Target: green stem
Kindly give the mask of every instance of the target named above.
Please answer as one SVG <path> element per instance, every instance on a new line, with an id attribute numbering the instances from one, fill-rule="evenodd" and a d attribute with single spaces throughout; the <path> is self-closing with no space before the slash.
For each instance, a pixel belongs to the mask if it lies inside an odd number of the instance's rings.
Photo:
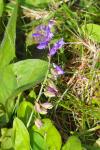
<path id="1" fill-rule="evenodd" d="M 86 131 L 88 132 L 92 132 L 100 129 L 100 126 L 99 125 L 95 127 L 88 130 Z"/>
<path id="2" fill-rule="evenodd" d="M 38 96 L 36 100 L 36 102 L 38 102 L 42 94 L 42 93 L 44 86 L 46 83 L 48 76 L 50 65 L 51 57 L 48 57 L 49 60 L 48 64 L 48 68 L 47 72 L 45 76 L 45 78 L 40 89 Z M 32 119 L 34 111 L 33 113 L 33 109 L 30 115 L 29 119 L 27 123 L 27 128 L 28 128 Z"/>
<path id="3" fill-rule="evenodd" d="M 48 69 L 44 80 L 40 89 L 38 96 L 36 100 L 38 102 L 42 94 L 43 89 L 48 77 L 49 70 L 50 66 L 50 63 L 51 57 L 47 58 L 49 59 L 48 65 Z"/>
<path id="4" fill-rule="evenodd" d="M 30 115 L 29 119 L 27 123 L 27 128 L 28 128 L 32 119 L 33 115 L 33 109 Z"/>

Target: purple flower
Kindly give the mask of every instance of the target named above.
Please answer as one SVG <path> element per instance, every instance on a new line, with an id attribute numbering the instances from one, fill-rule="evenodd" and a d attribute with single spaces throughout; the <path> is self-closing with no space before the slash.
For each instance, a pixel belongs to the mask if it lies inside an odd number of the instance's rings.
<path id="1" fill-rule="evenodd" d="M 50 79 L 48 82 L 48 84 L 44 92 L 44 95 L 47 97 L 54 97 L 58 95 L 58 90 L 55 85 Z"/>
<path id="2" fill-rule="evenodd" d="M 51 29 L 55 23 L 55 21 L 54 20 L 50 20 L 48 25 Z"/>
<path id="3" fill-rule="evenodd" d="M 53 37 L 53 33 L 51 31 L 51 26 L 53 25 L 50 25 L 50 22 L 48 26 L 44 25 L 41 25 L 36 28 L 36 33 L 32 34 L 32 35 L 39 44 L 37 47 L 39 49 L 45 49 L 48 45 L 48 44 L 52 38 Z"/>
<path id="4" fill-rule="evenodd" d="M 57 91 L 51 87 L 48 86 L 45 90 L 44 95 L 47 97 L 54 97 L 58 95 L 58 91 Z"/>
<path id="5" fill-rule="evenodd" d="M 35 104 L 35 108 L 36 112 L 40 113 L 41 114 L 47 114 L 47 110 L 45 108 L 41 107 L 41 105 L 40 104 L 36 102 Z"/>
<path id="6" fill-rule="evenodd" d="M 48 42 L 44 42 L 40 43 L 37 47 L 39 49 L 44 49 L 48 46 Z"/>
<path id="7" fill-rule="evenodd" d="M 63 69 L 59 66 L 53 63 L 53 68 L 51 68 L 51 72 L 52 76 L 50 77 L 54 80 L 57 80 L 57 78 L 59 75 L 63 75 L 64 73 Z"/>
<path id="8" fill-rule="evenodd" d="M 54 69 L 57 75 L 63 75 L 64 73 L 64 72 L 61 67 L 55 64 L 53 64 Z"/>
<path id="9" fill-rule="evenodd" d="M 47 92 L 48 91 L 54 94 L 55 96 L 58 92 L 58 90 L 53 87 L 48 86 L 47 88 Z"/>
<path id="10" fill-rule="evenodd" d="M 33 37 L 39 37 L 43 34 L 37 33 L 32 34 Z"/>
<path id="11" fill-rule="evenodd" d="M 54 44 L 54 45 L 50 50 L 49 55 L 52 56 L 57 52 L 57 50 L 61 48 L 65 43 L 63 40 L 63 38 L 61 39 Z"/>

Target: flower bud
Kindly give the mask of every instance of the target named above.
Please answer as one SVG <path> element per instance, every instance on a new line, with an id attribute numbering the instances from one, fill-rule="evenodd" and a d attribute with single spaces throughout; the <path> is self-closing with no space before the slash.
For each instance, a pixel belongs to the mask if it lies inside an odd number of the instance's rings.
<path id="1" fill-rule="evenodd" d="M 44 92 L 44 95 L 48 97 L 53 97 L 57 96 L 58 92 L 58 90 L 55 85 L 50 79 L 48 82 L 48 84 Z"/>
<path id="2" fill-rule="evenodd" d="M 42 103 L 41 106 L 46 109 L 52 109 L 53 105 L 50 103 L 48 102 L 44 102 L 46 103 Z"/>
<path id="3" fill-rule="evenodd" d="M 64 73 L 64 72 L 61 67 L 53 63 L 54 71 L 56 75 L 63 75 Z"/>
<path id="4" fill-rule="evenodd" d="M 41 107 L 41 105 L 40 104 L 36 102 L 35 104 L 35 108 L 36 112 L 40 113 L 41 114 L 47 114 L 47 110 L 45 108 Z"/>
<path id="5" fill-rule="evenodd" d="M 37 128 L 41 128 L 43 124 L 41 120 L 40 119 L 36 119 L 35 122 L 35 126 L 36 124 Z"/>

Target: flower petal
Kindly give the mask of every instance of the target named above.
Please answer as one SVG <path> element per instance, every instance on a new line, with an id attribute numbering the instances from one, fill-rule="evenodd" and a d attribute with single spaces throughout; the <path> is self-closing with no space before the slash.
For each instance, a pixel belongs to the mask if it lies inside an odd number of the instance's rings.
<path id="1" fill-rule="evenodd" d="M 41 120 L 40 119 L 36 119 L 35 122 L 35 126 L 36 124 L 37 128 L 41 128 L 43 124 Z"/>
<path id="2" fill-rule="evenodd" d="M 38 37 L 42 35 L 39 33 L 33 33 L 32 36 L 34 37 Z"/>
<path id="3" fill-rule="evenodd" d="M 40 113 L 41 114 L 47 114 L 47 110 L 45 108 L 41 107 L 41 105 L 40 104 L 36 102 L 35 104 L 35 108 L 36 112 Z"/>
<path id="4" fill-rule="evenodd" d="M 48 43 L 49 42 L 44 42 L 40 43 L 37 47 L 39 49 L 45 49 L 47 47 Z"/>
<path id="5" fill-rule="evenodd" d="M 48 91 L 45 91 L 44 94 L 46 97 L 50 97 L 51 98 L 56 96 L 56 94 L 52 92 Z"/>
<path id="6" fill-rule="evenodd" d="M 50 79 L 48 82 L 48 86 L 46 87 L 45 92 L 44 91 L 45 96 L 50 97 L 54 97 L 58 95 L 58 90 L 55 85 Z"/>
<path id="7" fill-rule="evenodd" d="M 56 54 L 57 50 L 61 48 L 65 43 L 63 40 L 63 38 L 59 40 L 58 40 L 51 49 L 49 53 L 50 56 L 54 56 L 52 55 Z"/>
<path id="8" fill-rule="evenodd" d="M 53 64 L 54 70 L 57 76 L 58 75 L 63 75 L 64 73 L 64 72 L 61 67 L 55 64 Z"/>
<path id="9" fill-rule="evenodd" d="M 40 105 L 46 109 L 52 109 L 53 105 L 51 103 L 47 102 L 43 103 Z"/>
<path id="10" fill-rule="evenodd" d="M 57 51 L 58 50 L 54 47 L 50 50 L 49 55 L 51 56 L 55 55 Z"/>

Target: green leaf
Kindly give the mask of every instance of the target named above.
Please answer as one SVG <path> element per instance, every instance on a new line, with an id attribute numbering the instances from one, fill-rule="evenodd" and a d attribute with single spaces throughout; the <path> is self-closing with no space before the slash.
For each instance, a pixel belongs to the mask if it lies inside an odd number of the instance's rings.
<path id="1" fill-rule="evenodd" d="M 3 40 L 0 46 L 0 68 L 2 68 L 10 63 L 11 59 L 12 61 L 15 56 L 15 45 L 16 31 L 16 27 L 17 11 L 17 4 L 16 4 L 13 10 L 12 15 L 10 18 L 7 26 L 6 29 Z"/>
<path id="2" fill-rule="evenodd" d="M 3 107 L 4 106 L 0 104 L 0 128 L 1 128 L 9 121 L 7 113 L 5 112 L 5 108 Z"/>
<path id="3" fill-rule="evenodd" d="M 48 63 L 45 61 L 37 59 L 26 59 L 28 60 L 21 61 L 16 63 L 12 65 L 13 67 L 14 74 L 16 75 L 17 79 L 18 88 L 23 87 L 23 85 L 35 85 L 41 81 L 42 81 L 46 73 L 48 67 Z"/>
<path id="4" fill-rule="evenodd" d="M 13 130 L 14 138 L 13 136 L 14 145 L 14 149 L 17 150 L 30 150 L 30 141 L 29 134 L 26 127 L 25 126 L 22 121 L 17 118 L 15 118 L 13 124 Z"/>
<path id="5" fill-rule="evenodd" d="M 59 133 L 55 127 L 52 123 L 50 119 L 44 119 L 42 120 L 43 124 L 43 125 L 39 130 L 34 124 L 33 129 L 33 130 L 41 134 L 44 138 L 45 139 L 49 150 L 55 150 L 53 149 L 58 150 L 62 149 L 61 148 L 62 142 L 61 137 Z"/>
<path id="6" fill-rule="evenodd" d="M 14 73 L 12 69 L 12 66 L 11 65 L 5 68 L 1 71 L 0 72 L 0 84 L 1 82 L 0 87 L 0 103 L 4 104 L 9 96 L 13 93 L 14 89 L 15 91 L 17 86 L 17 81 L 15 75 L 14 77 Z"/>
<path id="7" fill-rule="evenodd" d="M 1 17 L 3 12 L 4 4 L 3 0 L 0 0 L 0 17 Z"/>
<path id="8" fill-rule="evenodd" d="M 68 140 L 62 148 L 62 150 L 73 150 L 74 147 L 74 150 L 82 150 L 82 148 L 80 140 L 75 136 L 71 136 L 71 138 L 70 136 Z"/>
<path id="9" fill-rule="evenodd" d="M 47 147 L 45 139 L 38 133 L 37 132 L 33 132 L 33 130 L 30 130 L 29 133 L 30 133 L 30 137 L 31 149 L 34 150 L 48 150 Z"/>
<path id="10" fill-rule="evenodd" d="M 94 24 L 85 24 L 87 25 L 83 25 L 82 28 L 85 33 L 87 33 L 88 37 L 92 40 L 96 42 L 100 42 L 100 31 L 99 33 L 100 29 L 100 25 Z"/>
<path id="11" fill-rule="evenodd" d="M 17 113 L 18 118 L 19 118 L 23 121 L 26 126 L 29 119 L 31 112 L 34 111 L 34 107 L 33 106 L 30 102 L 24 101 L 22 102 L 21 102 L 18 108 Z"/>
<path id="12" fill-rule="evenodd" d="M 13 145 L 11 135 L 12 137 L 12 129 L 3 128 L 2 130 L 1 128 L 1 136 L 2 134 L 0 141 L 1 139 L 1 149 L 4 150 L 13 150 Z"/>
<path id="13" fill-rule="evenodd" d="M 19 94 L 21 92 L 34 86 L 42 81 L 43 81 L 44 78 L 48 67 L 48 63 L 45 61 L 37 59 L 31 60 L 33 59 L 29 59 L 27 60 L 21 61 L 17 63 L 9 65 L 5 68 L 0 71 L 0 103 L 5 104 L 9 98 L 11 104 L 12 98 L 13 98 Z"/>
<path id="14" fill-rule="evenodd" d="M 35 91 L 32 89 L 29 94 L 28 97 L 29 101 L 34 101 L 32 100 L 37 98 L 35 97 L 37 97 Z"/>
<path id="15" fill-rule="evenodd" d="M 91 144 L 92 145 L 87 144 L 89 145 L 84 145 L 85 148 L 82 150 L 100 150 L 100 147 L 97 147 Z"/>

